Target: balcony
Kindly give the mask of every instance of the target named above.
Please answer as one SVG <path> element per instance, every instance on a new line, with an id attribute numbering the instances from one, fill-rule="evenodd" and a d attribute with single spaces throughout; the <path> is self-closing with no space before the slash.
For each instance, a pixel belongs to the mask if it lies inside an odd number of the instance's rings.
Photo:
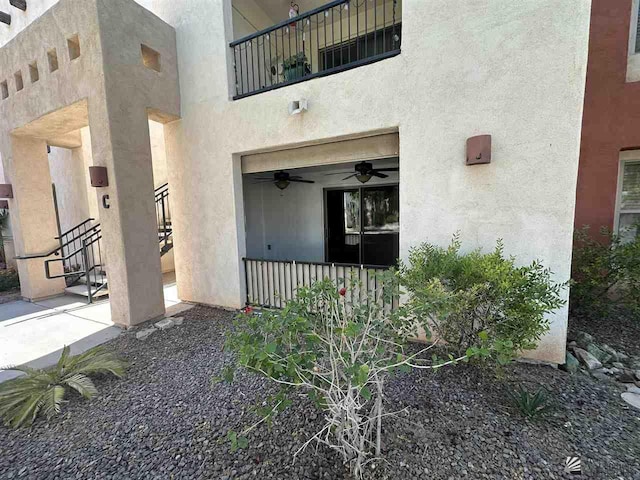
<path id="1" fill-rule="evenodd" d="M 298 13 L 298 7 L 293 1 L 288 13 L 283 9 L 284 2 L 254 2 L 260 4 L 260 13 L 255 9 L 243 8 L 248 2 L 241 0 L 233 0 L 235 34 L 252 30 L 256 31 L 230 43 L 233 53 L 235 88 L 234 100 L 257 94 L 365 65 L 398 55 L 401 50 L 402 27 L 401 16 L 401 0 L 336 0 L 308 11 Z M 284 16 L 288 17 L 273 25 L 259 30 L 267 19 L 277 20 Z"/>

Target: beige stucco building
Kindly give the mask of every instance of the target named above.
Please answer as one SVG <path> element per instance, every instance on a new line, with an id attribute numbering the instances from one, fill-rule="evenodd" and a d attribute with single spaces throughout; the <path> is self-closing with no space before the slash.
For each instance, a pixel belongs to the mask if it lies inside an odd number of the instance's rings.
<path id="1" fill-rule="evenodd" d="M 11 14 L 11 25 L 0 25 L 0 149 L 6 182 L 14 187 L 10 210 L 24 297 L 35 298 L 62 293 L 66 280 L 47 278 L 40 254 L 50 252 L 59 233 L 50 186 L 55 183 L 60 218 L 67 228 L 91 217 L 99 219 L 114 320 L 124 325 L 136 324 L 163 314 L 157 202 L 154 209 L 154 188 L 168 180 L 171 206 L 171 232 L 178 290 L 181 300 L 237 308 L 249 301 L 271 303 L 294 284 L 294 275 L 308 279 L 339 273 L 335 264 L 384 266 L 422 241 L 447 244 L 455 232 L 461 232 L 465 248 L 491 248 L 499 237 L 522 264 L 539 257 L 561 282 L 569 279 L 573 222 L 589 26 L 590 0 L 455 1 L 447 0 L 299 0 L 299 15 L 289 19 L 290 2 L 282 0 L 73 0 L 30 2 L 23 12 L 0 0 L 0 10 Z M 568 310 L 553 314 L 551 330 L 531 357 L 563 364 Z M 466 165 L 466 139 L 483 134 L 492 135 L 491 163 Z M 109 186 L 96 188 L 89 185 L 88 166 L 106 166 Z M 34 61 L 39 79 L 32 81 Z"/>

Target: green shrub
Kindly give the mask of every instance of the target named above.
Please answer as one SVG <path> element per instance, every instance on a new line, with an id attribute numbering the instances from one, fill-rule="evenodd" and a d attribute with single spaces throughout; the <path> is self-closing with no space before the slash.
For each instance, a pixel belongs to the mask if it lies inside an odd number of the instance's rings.
<path id="1" fill-rule="evenodd" d="M 636 237 L 633 241 L 623 242 L 620 236 L 613 234 L 608 229 L 601 229 L 597 238 L 589 235 L 589 227 L 585 227 L 575 232 L 572 277 L 572 286 L 570 298 L 571 309 L 574 314 L 585 315 L 607 315 L 616 307 L 627 309 L 640 314 L 640 238 Z"/>
<path id="2" fill-rule="evenodd" d="M 549 398 L 546 391 L 541 388 L 532 394 L 521 386 L 519 386 L 517 390 L 508 392 L 508 396 L 512 405 L 516 408 L 525 416 L 529 418 L 536 418 L 545 414 L 550 410 Z"/>
<path id="3" fill-rule="evenodd" d="M 394 372 L 416 368 L 434 369 L 454 364 L 467 357 L 424 360 L 424 354 L 435 346 L 427 346 L 415 354 L 406 353 L 405 347 L 409 339 L 416 336 L 418 325 L 412 320 L 383 308 L 379 293 L 388 305 L 393 295 L 398 295 L 397 280 L 394 272 L 388 272 L 378 279 L 378 285 L 384 285 L 383 291 L 355 303 L 349 303 L 350 289 L 359 288 L 354 282 L 348 289 L 338 289 L 331 281 L 325 280 L 299 290 L 296 298 L 288 303 L 283 311 L 255 314 L 250 309 L 239 317 L 227 339 L 227 346 L 235 353 L 240 366 L 261 374 L 288 389 L 300 389 L 306 392 L 324 412 L 325 425 L 301 447 L 300 452 L 313 441 L 325 444 L 339 452 L 355 478 L 360 478 L 366 461 L 381 455 L 381 439 L 383 412 L 383 391 L 385 383 Z M 262 420 L 240 432 L 228 432 L 227 437 L 233 450 L 247 446 L 247 434 L 271 415 L 279 412 L 287 405 L 286 388 L 268 402 L 269 407 L 261 412 Z M 222 376 L 229 380 L 231 372 L 226 368 Z"/>
<path id="4" fill-rule="evenodd" d="M 504 257 L 502 242 L 498 241 L 496 249 L 491 253 L 486 254 L 478 250 L 462 254 L 459 236 L 455 235 L 449 247 L 443 248 L 429 244 L 423 244 L 410 251 L 408 263 L 401 262 L 400 269 L 401 284 L 408 290 L 409 297 L 405 307 L 411 316 L 429 324 L 428 335 L 434 333 L 437 338 L 444 340 L 459 353 L 479 349 L 490 350 L 493 357 L 502 363 L 506 363 L 523 350 L 534 348 L 541 337 L 548 329 L 547 314 L 565 304 L 560 295 L 563 285 L 551 282 L 551 272 L 537 260 L 527 266 L 517 267 L 513 257 Z M 485 342 L 484 347 L 479 342 Z"/>
<path id="5" fill-rule="evenodd" d="M 12 367 L 7 369 L 21 372 L 26 375 L 0 384 L 0 415 L 7 426 L 14 428 L 31 425 L 40 414 L 50 418 L 60 413 L 67 388 L 71 388 L 88 400 L 98 393 L 89 375 L 108 373 L 121 377 L 124 373 L 124 364 L 100 348 L 93 349 L 80 355 L 69 357 L 70 348 L 66 345 L 56 366 L 45 369 L 34 369 L 27 367 Z"/>
<path id="6" fill-rule="evenodd" d="M 14 269 L 0 269 L 0 292 L 9 291 L 19 289 L 20 285 L 19 277 L 17 271 Z"/>

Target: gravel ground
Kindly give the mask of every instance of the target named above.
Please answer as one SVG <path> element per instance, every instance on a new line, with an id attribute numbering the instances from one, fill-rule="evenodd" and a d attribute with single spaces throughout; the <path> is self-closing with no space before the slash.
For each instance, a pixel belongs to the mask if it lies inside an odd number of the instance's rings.
<path id="1" fill-rule="evenodd" d="M 3 304 L 12 302 L 17 300 L 21 300 L 21 294 L 20 290 L 11 290 L 13 291 L 0 292 L 0 304 Z"/>
<path id="2" fill-rule="evenodd" d="M 250 447 L 231 454 L 224 439 L 228 429 L 240 429 L 258 420 L 252 408 L 261 396 L 274 391 L 271 385 L 255 375 L 241 374 L 234 384 L 211 384 L 210 379 L 232 360 L 222 349 L 223 339 L 233 314 L 199 306 L 186 313 L 184 325 L 154 334 L 145 341 L 135 340 L 135 333 L 128 332 L 106 345 L 130 362 L 130 370 L 124 381 L 106 378 L 98 380 L 101 396 L 88 403 L 72 397 L 62 415 L 49 424 L 42 420 L 29 430 L 11 431 L 0 426 L 0 479 L 31 478 L 35 479 L 156 478 L 336 479 L 347 478 L 339 457 L 325 447 L 313 449 L 292 464 L 292 453 L 322 425 L 319 414 L 305 397 L 297 398 L 289 409 L 269 427 L 260 425 L 249 437 Z M 640 479 L 640 411 L 629 409 L 619 396 L 622 387 L 540 366 L 517 364 L 505 370 L 499 378 L 481 369 L 461 366 L 435 373 L 415 372 L 390 380 L 387 392 L 387 410 L 407 410 L 396 418 L 388 418 L 383 431 L 386 462 L 379 462 L 366 476 L 371 479 L 477 479 L 481 478 L 534 479 L 577 478 L 562 472 L 566 456 L 581 457 L 585 479 Z M 548 418 L 531 423 L 509 407 L 503 392 L 519 383 L 534 388 L 544 384 L 554 401 L 554 409 Z"/>
<path id="3" fill-rule="evenodd" d="M 594 318 L 578 317 L 570 318 L 569 325 L 569 337 L 574 339 L 579 331 L 583 331 L 592 335 L 597 342 L 607 344 L 616 350 L 623 351 L 629 355 L 636 356 L 640 356 L 640 320 L 630 312 L 619 312 L 612 314 L 610 318 L 604 318 L 598 317 Z"/>

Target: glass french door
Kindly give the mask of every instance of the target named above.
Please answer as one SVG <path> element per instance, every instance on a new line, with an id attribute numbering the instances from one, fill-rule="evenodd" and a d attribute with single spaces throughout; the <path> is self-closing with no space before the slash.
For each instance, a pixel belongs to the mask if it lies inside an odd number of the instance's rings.
<path id="1" fill-rule="evenodd" d="M 326 231 L 326 262 L 389 266 L 395 264 L 399 255 L 399 189 L 398 184 L 366 187 L 326 190 L 325 201 Z"/>

